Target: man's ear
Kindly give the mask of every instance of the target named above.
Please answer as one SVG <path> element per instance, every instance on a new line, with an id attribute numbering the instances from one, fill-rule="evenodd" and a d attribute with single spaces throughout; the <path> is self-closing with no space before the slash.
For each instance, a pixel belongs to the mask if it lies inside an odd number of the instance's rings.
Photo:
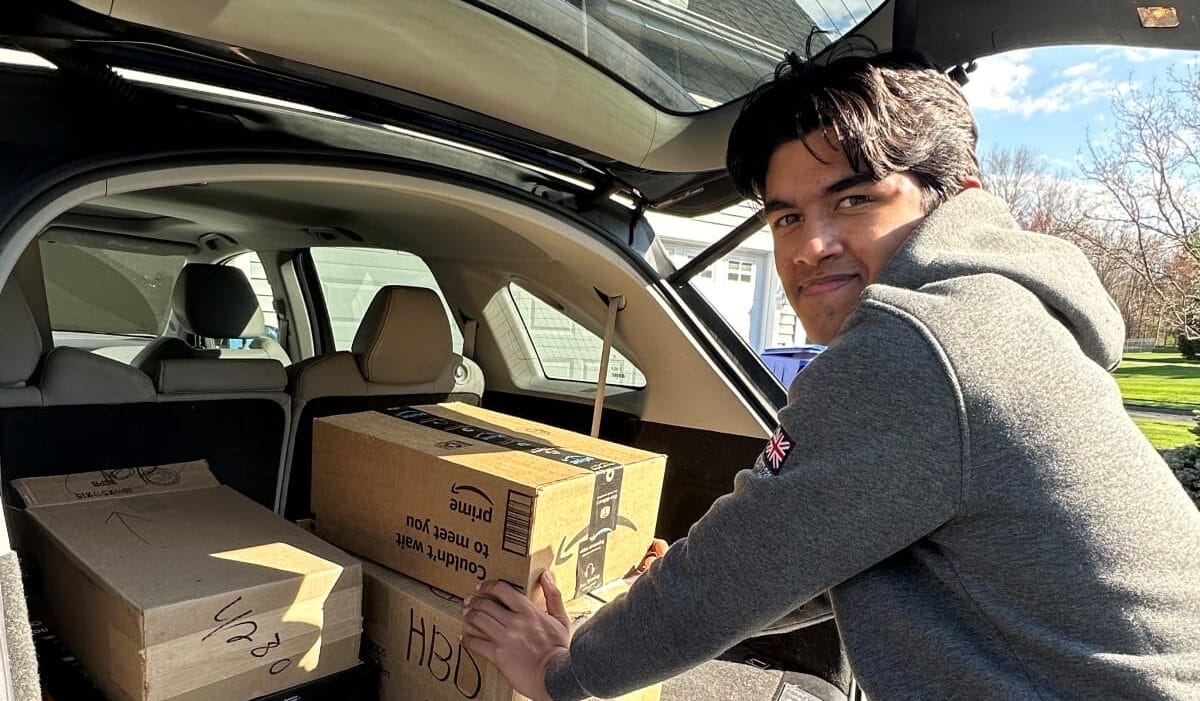
<path id="1" fill-rule="evenodd" d="M 969 189 L 982 189 L 983 185 L 981 179 L 977 176 L 967 176 L 962 183 L 959 193 L 963 192 Z"/>

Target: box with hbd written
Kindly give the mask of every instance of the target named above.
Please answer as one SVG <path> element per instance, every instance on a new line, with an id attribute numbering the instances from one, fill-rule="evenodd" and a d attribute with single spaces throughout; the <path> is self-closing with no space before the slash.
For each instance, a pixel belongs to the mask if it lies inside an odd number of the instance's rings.
<path id="1" fill-rule="evenodd" d="M 525 697 L 514 692 L 502 675 L 487 661 L 476 657 L 458 641 L 463 628 L 461 599 L 370 562 L 364 562 L 364 657 L 377 668 L 381 701 L 527 701 Z M 576 626 L 629 587 L 619 581 L 566 603 L 566 609 Z M 620 701 L 659 701 L 661 685 L 654 686 L 620 697 Z"/>
<path id="2" fill-rule="evenodd" d="M 301 685 L 356 665 L 361 635 L 361 567 L 357 560 L 233 490 L 218 484 L 203 462 L 13 480 L 13 487 L 25 503 L 23 546 L 41 570 L 41 599 L 47 620 L 84 667 L 91 681 L 112 701 L 243 701 Z"/>
<path id="3" fill-rule="evenodd" d="M 317 419 L 314 424 L 312 500 L 318 534 L 335 544 L 460 597 L 470 594 L 482 580 L 503 580 L 526 592 L 543 570 L 551 569 L 565 596 L 571 599 L 622 577 L 641 560 L 654 535 L 666 457 L 460 403 L 365 412 Z"/>

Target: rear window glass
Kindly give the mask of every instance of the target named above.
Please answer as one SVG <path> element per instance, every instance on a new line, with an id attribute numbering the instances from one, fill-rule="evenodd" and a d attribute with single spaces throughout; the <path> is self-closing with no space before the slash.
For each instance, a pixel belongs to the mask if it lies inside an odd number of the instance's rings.
<path id="1" fill-rule="evenodd" d="M 483 0 L 486 6 L 561 43 L 609 72 L 658 105 L 675 112 L 699 112 L 743 96 L 769 75 L 788 49 L 804 54 L 811 34 L 813 54 L 859 25 L 881 5 L 883 0 L 757 0 L 753 2 L 730 2 L 726 0 L 679 0 L 599 2 L 500 0 Z"/>
<path id="2" fill-rule="evenodd" d="M 107 334 L 156 336 L 165 330 L 171 311 L 171 297 L 175 281 L 186 261 L 182 256 L 148 254 L 98 248 L 43 240 L 39 243 L 52 330 Z"/>
<path id="3" fill-rule="evenodd" d="M 421 258 L 409 252 L 370 248 L 333 247 L 309 249 L 322 287 L 337 350 L 350 350 L 360 324 L 377 292 L 386 285 L 400 285 L 433 289 L 443 301 L 452 335 L 452 350 L 461 354 L 463 343 L 461 331 L 452 318 L 441 291 L 431 271 Z"/>

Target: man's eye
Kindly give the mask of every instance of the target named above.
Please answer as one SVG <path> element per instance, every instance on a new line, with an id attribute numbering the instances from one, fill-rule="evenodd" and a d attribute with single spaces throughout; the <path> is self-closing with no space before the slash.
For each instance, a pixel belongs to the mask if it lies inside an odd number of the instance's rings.
<path id="1" fill-rule="evenodd" d="M 867 195 L 851 195 L 840 200 L 838 204 L 838 208 L 845 208 L 852 207 L 872 201 L 871 197 Z"/>
<path id="2" fill-rule="evenodd" d="M 786 214 L 776 219 L 774 226 L 775 228 L 786 227 L 799 222 L 801 218 L 796 214 Z"/>

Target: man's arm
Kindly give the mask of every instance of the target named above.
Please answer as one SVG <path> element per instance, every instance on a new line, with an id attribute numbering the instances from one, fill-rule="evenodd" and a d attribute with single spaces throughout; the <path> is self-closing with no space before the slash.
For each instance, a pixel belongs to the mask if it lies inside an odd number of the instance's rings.
<path id="1" fill-rule="evenodd" d="M 555 701 L 616 696 L 681 673 L 773 623 L 801 603 L 867 569 L 936 529 L 954 515 L 960 500 L 967 437 L 960 393 L 938 348 L 919 324 L 875 305 L 857 311 L 836 343 L 797 377 L 791 404 L 780 414 L 783 433 L 773 453 L 765 452 L 757 470 L 738 473 L 733 493 L 722 498 L 620 599 L 605 607 L 575 633 L 569 648 L 550 659 L 545 678 L 546 688 Z M 771 469 L 783 453 L 777 475 Z"/>

